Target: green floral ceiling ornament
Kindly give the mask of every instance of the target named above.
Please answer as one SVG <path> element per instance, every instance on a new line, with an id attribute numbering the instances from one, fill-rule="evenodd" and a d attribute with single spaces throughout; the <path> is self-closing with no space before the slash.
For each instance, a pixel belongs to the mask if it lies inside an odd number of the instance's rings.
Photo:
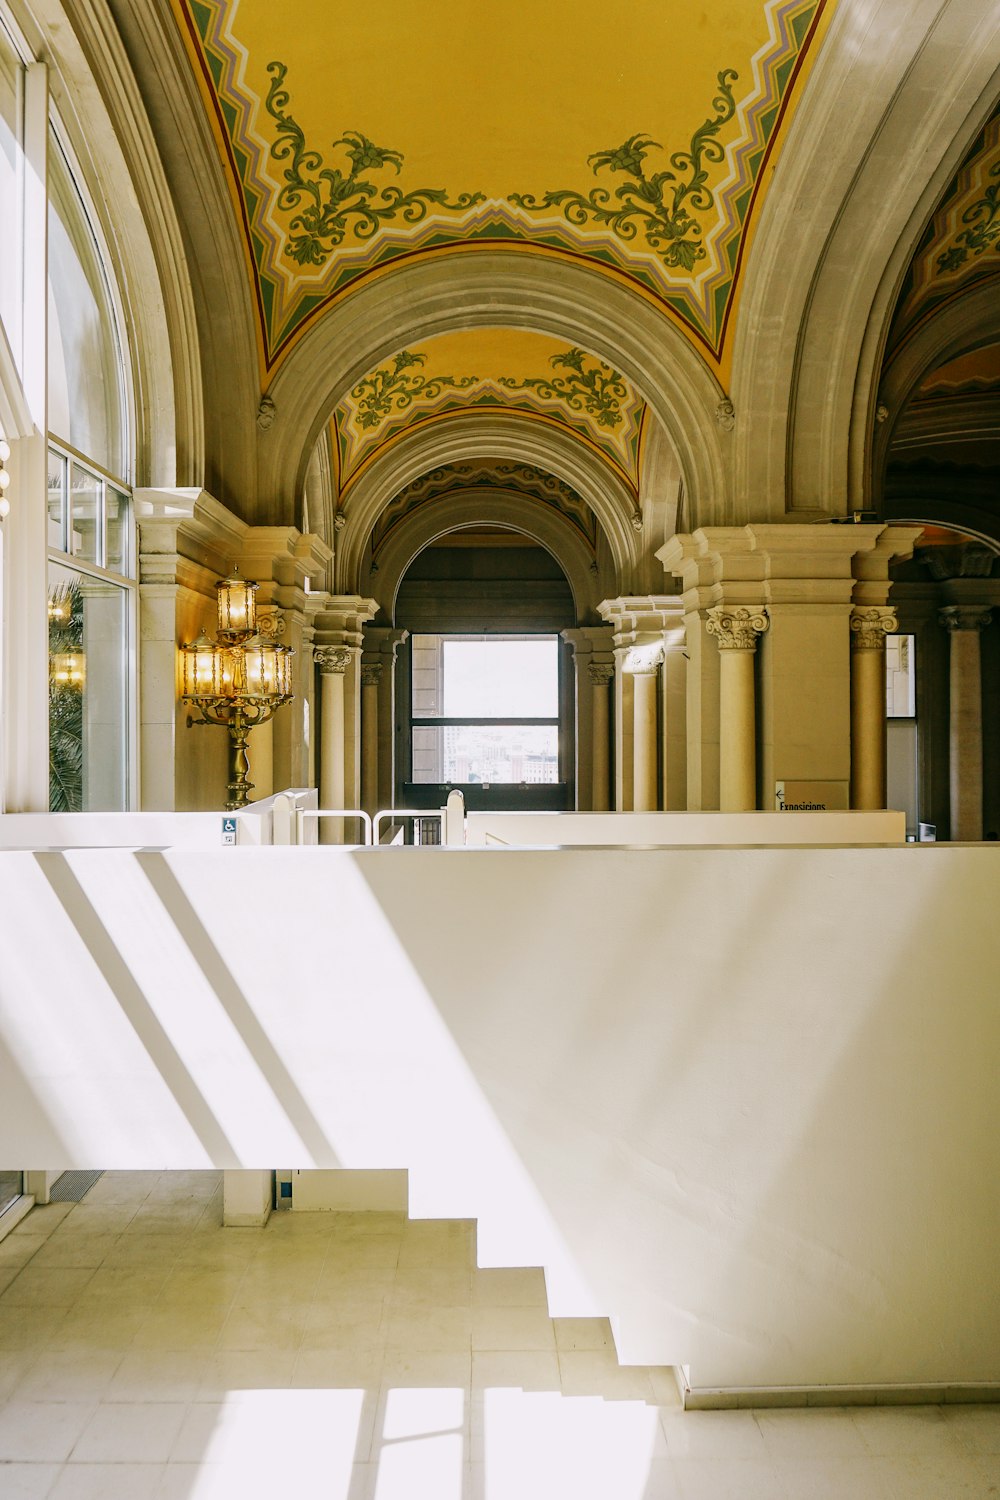
<path id="1" fill-rule="evenodd" d="M 966 209 L 962 215 L 962 223 L 972 226 L 957 234 L 953 242 L 946 251 L 939 255 L 937 263 L 939 273 L 953 271 L 965 264 L 970 254 L 978 256 L 988 249 L 997 247 L 1000 242 L 1000 182 L 992 182 L 986 189 L 982 197 Z M 992 179 L 1000 177 L 1000 161 L 991 168 L 989 175 Z"/>
<path id="2" fill-rule="evenodd" d="M 362 429 L 372 429 L 395 411 L 400 412 L 407 410 L 417 398 L 432 400 L 437 398 L 445 388 L 461 390 L 476 384 L 481 377 L 473 375 L 458 378 L 442 375 L 427 379 L 421 375 L 405 374 L 407 370 L 421 366 L 426 362 L 426 355 L 403 350 L 394 357 L 392 367 L 381 367 L 361 381 L 351 390 L 352 399 L 357 403 L 356 418 Z"/>
<path id="3" fill-rule="evenodd" d="M 300 265 L 322 266 L 350 230 L 358 241 L 373 238 L 384 224 L 399 218 L 411 225 L 423 221 L 432 205 L 453 212 L 461 212 L 484 200 L 483 193 L 462 193 L 452 202 L 443 189 L 422 188 L 406 192 L 392 184 L 380 188 L 363 175 L 391 167 L 398 175 L 404 159 L 400 152 L 377 146 L 361 132 L 349 131 L 332 143 L 344 147 L 350 166 L 349 172 L 324 166 L 322 154 L 307 146 L 302 128 L 286 110 L 291 96 L 283 86 L 288 66 L 274 60 L 266 67 L 271 79 L 265 106 L 277 125 L 277 138 L 269 150 L 273 161 L 289 163 L 282 172 L 284 183 L 276 202 L 280 210 L 293 213 L 285 252 Z"/>
<path id="4" fill-rule="evenodd" d="M 564 353 L 552 356 L 549 363 L 555 368 L 567 370 L 570 374 L 549 379 L 534 377 L 519 381 L 509 377 L 500 377 L 499 384 L 509 390 L 532 388 L 544 399 L 560 399 L 573 411 L 585 411 L 596 419 L 598 426 L 614 429 L 622 420 L 620 405 L 628 397 L 628 390 L 619 373 L 599 360 L 587 365 L 587 357 L 581 349 L 574 347 Z"/>
<path id="5" fill-rule="evenodd" d="M 717 73 L 718 93 L 713 100 L 713 114 L 693 133 L 689 150 L 672 153 L 669 168 L 646 177 L 644 163 L 650 148 L 662 149 L 659 143 L 643 133 L 632 136 L 616 149 L 596 152 L 587 159 L 595 174 L 603 169 L 631 178 L 613 191 L 599 186 L 586 195 L 569 189 L 549 191 L 541 198 L 528 194 L 512 194 L 509 201 L 532 213 L 560 206 L 566 219 L 577 228 L 593 222 L 610 227 L 622 240 L 634 241 L 640 228 L 668 267 L 690 271 L 705 255 L 700 226 L 690 211 L 705 212 L 715 206 L 706 165 L 724 161 L 725 149 L 716 138 L 721 128 L 733 118 L 736 108 L 731 85 L 740 75 L 728 68 Z"/>

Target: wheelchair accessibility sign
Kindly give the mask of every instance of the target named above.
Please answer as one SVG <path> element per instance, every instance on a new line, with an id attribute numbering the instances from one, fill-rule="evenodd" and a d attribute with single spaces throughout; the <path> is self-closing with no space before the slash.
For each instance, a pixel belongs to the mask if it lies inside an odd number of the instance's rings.
<path id="1" fill-rule="evenodd" d="M 237 841 L 237 818 L 234 816 L 223 816 L 222 821 L 222 841 L 223 845 L 236 845 Z"/>

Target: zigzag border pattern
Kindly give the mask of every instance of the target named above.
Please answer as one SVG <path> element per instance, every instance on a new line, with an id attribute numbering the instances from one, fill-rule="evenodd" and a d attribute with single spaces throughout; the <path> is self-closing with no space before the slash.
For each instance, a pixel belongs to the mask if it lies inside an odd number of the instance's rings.
<path id="1" fill-rule="evenodd" d="M 716 359 L 721 353 L 743 242 L 757 182 L 782 111 L 782 103 L 826 0 L 766 0 L 768 39 L 751 60 L 753 89 L 737 106 L 741 135 L 726 149 L 731 171 L 716 191 L 717 213 L 703 240 L 710 264 L 693 276 L 669 272 L 655 252 L 625 246 L 613 233 L 595 228 L 579 233 L 562 218 L 533 216 L 495 198 L 464 214 L 430 214 L 414 229 L 386 229 L 375 242 L 352 249 L 339 248 L 331 263 L 312 276 L 292 267 L 282 255 L 286 232 L 272 214 L 280 184 L 268 171 L 270 144 L 254 129 L 261 105 L 246 83 L 248 53 L 232 33 L 236 7 L 224 0 L 195 0 L 185 0 L 210 78 L 243 204 L 257 280 L 265 363 L 270 369 L 318 311 L 357 278 L 401 256 L 437 247 L 455 249 L 466 243 L 539 244 L 616 269 L 662 300 Z"/>
<path id="2" fill-rule="evenodd" d="M 523 410 L 554 418 L 577 431 L 603 450 L 629 477 L 635 486 L 639 435 L 644 401 L 633 390 L 631 400 L 621 403 L 622 431 L 613 433 L 600 430 L 583 415 L 579 416 L 568 409 L 563 401 L 538 398 L 528 391 L 511 392 L 487 378 L 457 394 L 450 390 L 424 405 L 416 402 L 403 413 L 388 417 L 376 428 L 358 432 L 352 419 L 356 409 L 349 396 L 336 410 L 340 470 L 345 487 L 369 451 L 381 445 L 413 422 L 462 408 L 490 406 L 514 411 Z"/>

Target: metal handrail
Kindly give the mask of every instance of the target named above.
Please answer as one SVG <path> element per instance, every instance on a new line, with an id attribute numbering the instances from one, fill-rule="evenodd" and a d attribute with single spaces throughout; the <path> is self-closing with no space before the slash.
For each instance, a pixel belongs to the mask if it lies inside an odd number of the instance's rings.
<path id="1" fill-rule="evenodd" d="M 305 817 L 324 818 L 354 818 L 362 821 L 364 835 L 363 844 L 370 847 L 373 842 L 373 826 L 371 816 L 363 809 L 319 809 L 295 807 L 295 842 L 301 845 Z"/>
<path id="2" fill-rule="evenodd" d="M 437 818 L 442 825 L 443 830 L 444 817 L 443 810 L 437 809 L 405 809 L 398 808 L 382 810 L 376 813 L 373 826 L 373 840 L 376 847 L 380 846 L 380 832 L 382 821 L 388 819 L 397 820 L 405 818 Z"/>

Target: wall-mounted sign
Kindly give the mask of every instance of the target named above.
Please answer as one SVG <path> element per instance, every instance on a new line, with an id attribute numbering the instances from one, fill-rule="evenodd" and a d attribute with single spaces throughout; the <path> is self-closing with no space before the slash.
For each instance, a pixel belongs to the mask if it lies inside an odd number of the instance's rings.
<path id="1" fill-rule="evenodd" d="M 849 806 L 849 783 L 845 781 L 800 781 L 778 780 L 775 784 L 775 811 L 810 811 L 847 810 Z"/>
<path id="2" fill-rule="evenodd" d="M 237 820 L 235 816 L 223 816 L 222 821 L 222 841 L 223 845 L 236 845 L 237 841 Z"/>

